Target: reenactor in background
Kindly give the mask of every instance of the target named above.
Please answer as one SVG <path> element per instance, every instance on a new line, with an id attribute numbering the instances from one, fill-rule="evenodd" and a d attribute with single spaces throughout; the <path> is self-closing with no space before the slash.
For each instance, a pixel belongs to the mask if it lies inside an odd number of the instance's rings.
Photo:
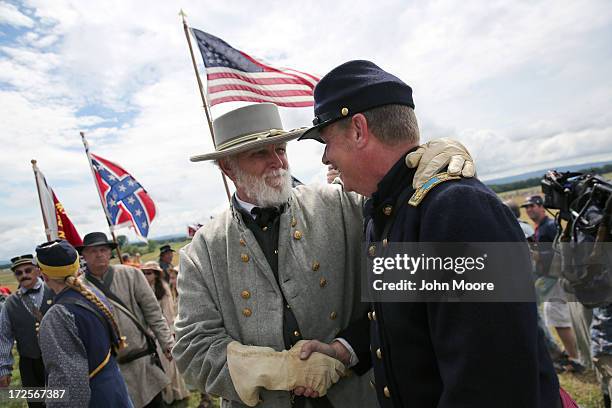
<path id="1" fill-rule="evenodd" d="M 10 385 L 13 366 L 12 348 L 15 339 L 17 343 L 17 350 L 20 357 L 19 364 L 22 386 L 27 387 L 45 387 L 45 372 L 38 340 L 38 329 L 43 316 L 51 305 L 54 294 L 43 282 L 40 276 L 40 271 L 31 254 L 16 257 L 11 259 L 11 268 L 19 286 L 16 292 L 8 297 L 0 313 L 0 387 L 6 387 Z M 40 402 L 28 402 L 29 407 L 41 407 L 45 405 Z"/>
<path id="2" fill-rule="evenodd" d="M 562 343 L 569 358 L 564 364 L 565 370 L 580 372 L 584 371 L 584 367 L 581 363 L 577 348 L 577 343 L 567 299 L 567 295 L 561 286 L 558 276 L 553 276 L 551 266 L 554 254 L 552 244 L 557 234 L 557 226 L 554 220 L 547 216 L 542 197 L 538 195 L 527 197 L 521 207 L 525 208 L 528 216 L 535 224 L 534 240 L 537 246 L 534 252 L 536 281 L 536 288 L 544 304 L 543 308 L 546 326 L 554 327 Z"/>
<path id="3" fill-rule="evenodd" d="M 173 263 L 172 263 L 175 251 L 172 249 L 170 245 L 164 245 L 160 247 L 159 264 L 163 271 L 163 279 L 169 284 L 169 269 L 174 267 Z"/>
<path id="4" fill-rule="evenodd" d="M 174 343 L 170 330 L 163 316 L 159 305 L 151 288 L 140 270 L 127 265 L 110 265 L 112 250 L 116 248 L 116 244 L 108 239 L 103 232 L 93 232 L 86 235 L 83 240 L 83 245 L 76 248 L 86 261 L 87 267 L 83 281 L 88 285 L 97 287 L 112 302 L 114 316 L 121 332 L 127 338 L 128 346 L 119 351 L 117 360 L 128 387 L 131 399 L 136 408 L 147 406 L 163 406 L 161 390 L 171 382 L 163 371 L 157 356 L 155 340 L 159 341 L 161 348 L 166 356 L 171 359 L 170 350 Z"/>
<path id="5" fill-rule="evenodd" d="M 79 257 L 77 252 L 67 241 L 55 240 L 36 247 L 36 258 L 46 283 L 55 293 L 54 303 L 45 315 L 40 326 L 40 344 L 47 373 L 47 387 L 51 389 L 66 389 L 66 401 L 46 401 L 48 407 L 133 408 L 125 381 L 120 372 L 116 359 L 116 351 L 125 346 L 125 341 L 122 337 L 108 301 L 99 291 L 84 286 L 76 276 L 79 266 Z"/>

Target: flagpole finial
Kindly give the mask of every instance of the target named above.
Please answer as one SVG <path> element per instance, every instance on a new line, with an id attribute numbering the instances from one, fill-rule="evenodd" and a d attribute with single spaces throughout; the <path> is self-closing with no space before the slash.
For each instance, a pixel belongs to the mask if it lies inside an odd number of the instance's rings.
<path id="1" fill-rule="evenodd" d="M 37 164 L 37 160 L 33 159 L 32 158 L 31 163 L 32 165 L 36 165 Z"/>
<path id="2" fill-rule="evenodd" d="M 186 22 L 186 16 L 187 16 L 185 12 L 184 12 L 182 8 L 181 8 L 178 14 L 182 17 L 183 22 Z"/>

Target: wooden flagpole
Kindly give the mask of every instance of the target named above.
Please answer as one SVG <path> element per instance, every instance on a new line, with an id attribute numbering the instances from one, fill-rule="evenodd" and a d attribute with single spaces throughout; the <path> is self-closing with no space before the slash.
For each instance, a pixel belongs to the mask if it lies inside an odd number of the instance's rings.
<path id="1" fill-rule="evenodd" d="M 113 229 L 109 214 L 105 204 L 104 199 L 97 185 L 95 173 L 93 166 L 92 160 L 90 155 L 89 148 L 84 132 L 80 132 L 85 151 L 92 174 L 101 205 L 102 206 L 113 241 L 116 245 L 116 249 L 118 254 L 120 264 L 123 264 L 121 251 Z"/>
<path id="2" fill-rule="evenodd" d="M 214 131 L 210 109 L 205 96 L 203 85 L 197 67 L 196 61 L 194 55 L 190 37 L 189 32 L 189 27 L 186 20 L 186 15 L 181 8 L 179 14 L 182 18 L 183 26 L 189 49 L 192 62 L 198 85 L 199 92 L 202 100 L 209 127 L 211 137 L 213 142 L 213 146 L 215 146 Z M 220 170 L 228 201 L 231 201 L 231 197 L 226 177 L 224 173 Z"/>
<path id="3" fill-rule="evenodd" d="M 42 199 L 40 195 L 40 186 L 38 180 L 37 174 L 37 170 L 38 170 L 36 165 L 37 161 L 34 159 L 32 159 L 31 162 L 33 169 L 36 184 L 37 188 L 37 192 L 41 209 L 41 210 L 43 221 L 45 228 L 45 232 L 47 239 L 47 241 L 51 241 L 51 236 L 49 227 L 48 222 L 45 216 L 45 213 L 43 208 Z"/>

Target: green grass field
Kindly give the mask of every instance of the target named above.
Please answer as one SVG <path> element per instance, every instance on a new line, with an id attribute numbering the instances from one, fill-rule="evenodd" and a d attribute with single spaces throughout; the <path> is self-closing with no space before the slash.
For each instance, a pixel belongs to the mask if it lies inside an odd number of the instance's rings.
<path id="1" fill-rule="evenodd" d="M 166 404 L 165 406 L 177 408 L 195 408 L 199 405 L 200 401 L 200 396 L 199 392 L 192 392 L 190 397 L 185 400 L 174 402 L 173 404 L 169 405 Z M 15 368 L 13 372 L 13 375 L 11 383 L 11 388 L 19 388 L 21 385 L 21 379 L 19 374 L 19 370 Z M 4 408 L 27 408 L 27 403 L 20 401 L 12 401 L 1 406 Z M 15 359 L 15 367 L 18 367 L 19 357 L 16 352 L 16 347 L 13 350 L 13 355 Z M 218 399 L 214 399 L 214 407 L 217 408 L 220 406 Z"/>

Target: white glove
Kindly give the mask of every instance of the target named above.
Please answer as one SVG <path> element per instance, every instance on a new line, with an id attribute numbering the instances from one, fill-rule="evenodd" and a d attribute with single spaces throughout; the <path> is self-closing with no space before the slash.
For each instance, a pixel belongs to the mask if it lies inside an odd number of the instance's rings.
<path id="1" fill-rule="evenodd" d="M 440 138 L 429 142 L 421 146 L 415 151 L 406 156 L 406 165 L 410 168 L 417 168 L 413 181 L 413 186 L 416 190 L 423 185 L 427 180 L 448 166 L 447 172 L 451 175 L 470 178 L 475 176 L 475 170 L 473 160 L 466 148 L 458 141 L 448 138 Z"/>
<path id="2" fill-rule="evenodd" d="M 326 394 L 328 389 L 339 380 L 340 376 L 345 374 L 345 366 L 337 360 L 321 353 L 314 353 L 306 360 L 301 360 L 299 356 L 302 345 L 305 341 L 301 340 L 290 349 L 278 352 L 269 347 L 247 346 L 235 341 L 230 343 L 227 347 L 227 361 L 231 379 L 238 394 L 244 404 L 252 407 L 258 404 L 259 398 L 259 389 L 291 391 L 299 386 L 316 390 L 321 397 Z"/>

